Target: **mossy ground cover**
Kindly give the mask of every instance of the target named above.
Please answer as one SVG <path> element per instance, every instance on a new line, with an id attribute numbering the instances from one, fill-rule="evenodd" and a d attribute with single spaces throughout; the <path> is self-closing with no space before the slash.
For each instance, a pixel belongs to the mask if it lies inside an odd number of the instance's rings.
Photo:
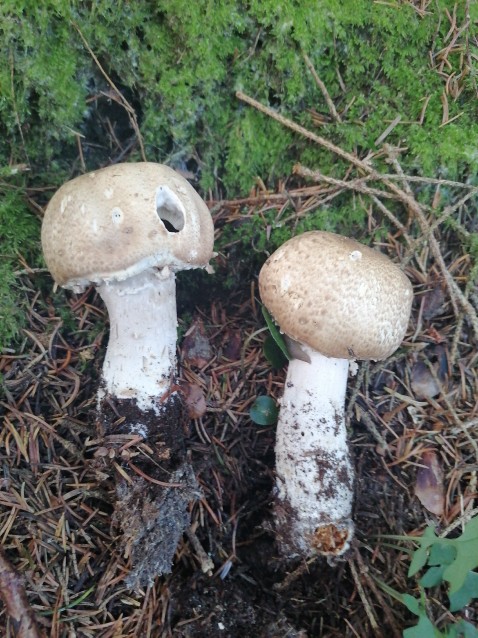
<path id="1" fill-rule="evenodd" d="M 398 636 L 410 620 L 379 592 L 367 571 L 404 592 L 407 565 L 373 540 L 376 533 L 419 533 L 431 518 L 414 497 L 415 472 L 426 449 L 438 450 L 445 474 L 446 502 L 442 518 L 434 519 L 444 531 L 475 511 L 476 436 L 476 193 L 470 189 L 478 184 L 477 4 L 472 2 L 377 2 L 348 0 L 237 2 L 11 2 L 0 5 L 2 64 L 0 71 L 0 307 L 5 426 L 0 443 L 7 474 L 2 494 L 1 535 L 10 558 L 26 577 L 30 600 L 49 636 L 111 636 L 242 636 L 253 626 L 257 636 L 290 636 L 304 627 L 310 636 Z M 79 297 L 52 291 L 51 278 L 41 270 L 39 231 L 43 208 L 58 185 L 72 176 L 116 161 L 162 161 L 188 175 L 210 204 L 217 227 L 217 268 L 206 294 L 204 272 L 178 279 L 181 336 L 200 318 L 206 329 L 214 357 L 203 370 L 184 360 L 183 381 L 200 386 L 209 404 L 206 418 L 193 422 L 190 446 L 205 497 L 191 511 L 197 535 L 215 563 L 214 578 L 199 574 L 200 561 L 189 539 L 179 548 L 173 574 L 146 592 L 126 592 L 120 583 L 130 567 L 109 526 L 110 488 L 94 471 L 95 431 L 91 417 L 97 376 L 106 340 L 106 316 L 92 290 Z M 350 419 L 358 479 L 356 514 L 359 541 L 349 562 L 333 569 L 321 562 L 307 565 L 289 581 L 279 566 L 267 522 L 273 467 L 274 428 L 258 428 L 247 416 L 256 395 L 280 396 L 284 370 L 271 371 L 262 353 L 264 334 L 255 281 L 264 258 L 290 235 L 314 228 L 342 231 L 377 246 L 406 267 L 418 296 L 404 349 L 385 367 L 367 368 L 351 387 Z M 342 149 L 342 155 L 289 127 L 292 122 Z M 446 612 L 440 593 L 429 604 L 430 615 L 439 624 Z M 238 91 L 257 100 L 263 111 L 235 97 Z M 432 371 L 418 390 L 417 374 L 423 366 Z M 432 383 L 439 384 L 438 395 L 429 396 Z M 267 109 L 288 119 L 278 122 Z"/>
<path id="2" fill-rule="evenodd" d="M 184 170 L 197 179 L 203 192 L 217 198 L 243 196 L 260 180 L 270 189 L 289 175 L 296 161 L 341 178 L 348 164 L 236 100 L 235 93 L 239 89 L 297 122 L 310 127 L 362 158 L 380 148 L 380 138 L 391 122 L 396 122 L 385 142 L 407 149 L 401 159 L 405 173 L 476 182 L 478 125 L 476 65 L 476 2 L 371 2 L 367 0 L 275 1 L 242 3 L 235 0 L 188 2 L 124 2 L 4 1 L 0 8 L 0 28 L 3 65 L 0 70 L 0 188 L 7 197 L 2 205 L 2 281 L 0 293 L 3 321 L 0 333 L 4 347 L 18 332 L 19 314 L 7 310 L 18 303 L 11 280 L 21 241 L 10 242 L 10 227 L 20 225 L 22 242 L 29 244 L 27 258 L 34 267 L 38 260 L 38 216 L 53 189 L 74 175 L 121 159 L 159 161 Z M 335 199 L 332 206 L 311 212 L 297 230 L 318 226 L 349 231 L 363 225 L 364 211 L 347 197 Z M 306 57 L 327 89 L 339 118 L 333 117 L 306 63 Z M 277 245 L 292 232 L 288 228 L 273 232 L 272 245 Z M 22 204 L 26 196 L 35 201 L 33 210 Z M 240 234 L 246 244 L 250 233 L 244 226 Z"/>

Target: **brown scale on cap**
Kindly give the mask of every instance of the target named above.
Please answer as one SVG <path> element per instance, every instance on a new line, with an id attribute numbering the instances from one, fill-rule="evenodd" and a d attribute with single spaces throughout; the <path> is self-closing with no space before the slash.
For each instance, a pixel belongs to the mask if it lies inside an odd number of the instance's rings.
<path id="1" fill-rule="evenodd" d="M 64 184 L 54 195 L 47 207 L 42 227 L 42 242 L 46 262 L 57 284 L 67 287 L 83 286 L 90 282 L 96 283 L 110 279 L 123 279 L 150 267 L 162 268 L 166 266 L 174 270 L 206 266 L 212 254 L 213 228 L 209 210 L 191 185 L 180 175 L 168 166 L 152 163 L 122 163 L 80 176 Z"/>
<path id="2" fill-rule="evenodd" d="M 266 261 L 260 273 L 259 284 L 261 299 L 283 332 L 290 337 L 311 347 L 325 356 L 344 359 L 379 360 L 386 358 L 401 344 L 407 327 L 413 295 L 410 282 L 400 269 L 384 255 L 354 240 L 328 232 L 311 231 L 288 240 Z"/>

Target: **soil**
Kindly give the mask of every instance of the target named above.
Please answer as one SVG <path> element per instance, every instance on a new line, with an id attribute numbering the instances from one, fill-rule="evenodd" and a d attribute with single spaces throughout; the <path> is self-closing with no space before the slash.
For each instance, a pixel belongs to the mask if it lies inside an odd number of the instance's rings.
<path id="1" fill-rule="evenodd" d="M 161 403 L 157 412 L 153 410 L 144 411 L 139 409 L 135 401 L 106 396 L 100 402 L 98 419 L 100 434 L 94 464 L 102 477 L 114 475 L 116 498 L 114 502 L 113 524 L 120 528 L 121 532 L 116 541 L 123 546 L 125 555 L 131 556 L 131 570 L 125 582 L 132 589 L 153 584 L 155 578 L 171 571 L 174 555 L 180 539 L 189 525 L 189 504 L 198 497 L 200 490 L 192 467 L 187 458 L 185 438 L 189 420 L 184 401 L 176 392 Z"/>

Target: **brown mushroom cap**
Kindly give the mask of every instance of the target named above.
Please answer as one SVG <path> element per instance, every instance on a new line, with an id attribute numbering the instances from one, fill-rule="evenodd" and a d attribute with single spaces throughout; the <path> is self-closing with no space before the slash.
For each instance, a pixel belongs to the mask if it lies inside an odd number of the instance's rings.
<path id="1" fill-rule="evenodd" d="M 191 185 L 178 173 L 166 166 L 153 163 L 122 163 L 80 176 L 64 184 L 55 194 L 47 206 L 42 227 L 42 245 L 47 265 L 57 283 L 65 287 L 80 288 L 90 283 L 124 279 L 151 267 L 169 267 L 172 271 L 205 266 L 212 257 L 213 239 L 213 225 L 210 213 L 206 205 Z"/>
<path id="2" fill-rule="evenodd" d="M 402 271 L 384 255 L 354 240 L 328 232 L 310 231 L 290 239 L 268 258 L 259 274 L 259 287 L 262 301 L 284 333 L 294 339 L 329 357 L 346 359 L 379 360 L 386 358 L 401 344 L 408 324 L 413 296 L 412 286 Z"/>

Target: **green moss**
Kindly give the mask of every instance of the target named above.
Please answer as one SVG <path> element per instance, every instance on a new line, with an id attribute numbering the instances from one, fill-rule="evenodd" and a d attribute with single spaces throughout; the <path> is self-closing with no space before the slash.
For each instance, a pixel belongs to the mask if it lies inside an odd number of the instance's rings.
<path id="1" fill-rule="evenodd" d="M 28 210 L 17 190 L 12 189 L 3 193 L 0 198 L 0 223 L 1 241 L 0 264 L 0 351 L 7 347 L 10 341 L 18 336 L 20 328 L 24 325 L 25 321 L 26 308 L 20 280 L 16 271 L 22 268 L 20 256 L 32 266 L 37 265 L 34 255 L 39 233 L 39 222 Z"/>
<path id="2" fill-rule="evenodd" d="M 429 99 L 424 125 L 400 124 L 387 141 L 408 144 L 408 164 L 432 173 L 445 167 L 453 178 L 477 166 L 470 140 L 475 132 L 477 111 L 472 78 L 477 69 L 470 69 L 459 98 L 449 100 L 450 117 L 461 114 L 455 125 L 441 127 L 443 79 L 430 64 L 430 49 L 440 50 L 449 26 L 444 14 L 446 2 L 437 3 L 422 17 L 407 3 L 390 6 L 365 0 L 328 0 L 240 2 L 236 0 L 188 2 L 184 0 L 130 3 L 101 0 L 91 5 L 79 2 L 25 0 L 21 3 L 3 2 L 0 11 L 4 58 L 10 62 L 0 70 L 1 99 L 0 124 L 5 134 L 3 152 L 14 142 L 18 160 L 33 163 L 38 177 L 46 172 L 40 165 L 46 158 L 65 170 L 75 159 L 78 143 L 72 131 L 83 132 L 96 113 L 107 85 L 78 32 L 76 24 L 106 72 L 131 97 L 139 114 L 149 158 L 179 164 L 195 154 L 200 160 L 204 186 L 212 186 L 220 176 L 231 194 L 247 191 L 258 173 L 264 180 L 286 173 L 309 144 L 238 103 L 233 94 L 238 87 L 299 121 L 306 123 L 308 107 L 328 114 L 322 98 L 303 62 L 302 51 L 307 53 L 340 110 L 353 100 L 343 124 L 326 126 L 324 133 L 350 149 L 368 149 L 397 114 L 406 122 L 417 121 L 425 99 Z M 334 160 L 317 148 L 316 161 L 332 166 Z M 458 67 L 460 52 L 447 58 Z M 93 163 L 100 158 L 92 153 Z"/>
<path id="3" fill-rule="evenodd" d="M 126 111 L 111 95 L 106 73 L 136 111 L 148 159 L 198 171 L 202 189 L 217 189 L 229 197 L 247 194 L 258 176 L 270 186 L 290 173 L 292 165 L 298 161 L 342 178 L 345 168 L 344 162 L 236 100 L 235 91 L 240 89 L 293 120 L 314 130 L 311 108 L 329 120 L 318 132 L 347 150 L 363 155 L 376 150 L 375 141 L 398 115 L 401 119 L 386 141 L 407 149 L 400 157 L 405 172 L 473 181 L 478 174 L 478 103 L 476 99 L 477 61 L 465 48 L 477 35 L 477 3 L 470 3 L 471 21 L 468 33 L 460 36 L 458 51 L 449 53 L 443 73 L 439 73 L 437 53 L 449 44 L 448 0 L 435 0 L 421 17 L 409 2 L 377 3 L 366 0 L 196 0 L 140 0 L 136 2 L 104 0 L 88 3 L 72 0 L 4 0 L 0 5 L 0 49 L 4 63 L 0 68 L 0 165 L 26 163 L 30 169 L 26 185 L 57 186 L 81 170 L 79 143 L 86 171 L 122 158 L 141 159 L 139 146 L 133 144 L 135 133 Z M 331 229 L 350 229 L 363 221 L 351 198 L 334 201 L 330 208 L 309 215 L 299 228 L 325 226 Z M 347 110 L 342 123 L 332 122 L 322 95 L 303 61 L 306 52 L 340 112 Z M 448 98 L 450 124 L 442 125 L 445 75 L 453 73 L 459 90 Z M 465 3 L 457 3 L 456 24 L 464 23 Z M 271 238 L 285 238 L 288 230 L 273 228 Z M 463 58 L 471 66 L 463 76 Z M 422 124 L 417 123 L 427 104 Z"/>

